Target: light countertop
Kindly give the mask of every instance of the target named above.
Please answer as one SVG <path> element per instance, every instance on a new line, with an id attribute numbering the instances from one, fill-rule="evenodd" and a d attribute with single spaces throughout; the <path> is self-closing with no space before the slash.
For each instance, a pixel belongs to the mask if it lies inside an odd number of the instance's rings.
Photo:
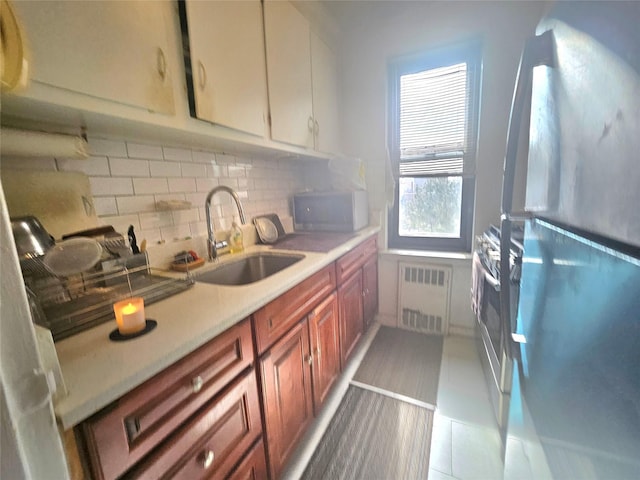
<path id="1" fill-rule="evenodd" d="M 260 281 L 245 286 L 223 286 L 198 283 L 186 291 L 145 307 L 146 316 L 157 321 L 159 325 L 148 334 L 123 342 L 111 342 L 108 337 L 116 327 L 115 321 L 107 322 L 54 344 L 69 394 L 54 405 L 56 415 L 65 430 L 71 428 L 218 335 L 347 252 L 378 231 L 380 227 L 369 227 L 357 232 L 356 236 L 327 253 L 319 253 L 287 250 L 282 253 L 304 253 L 305 258 L 280 272 Z M 244 252 L 280 251 L 269 246 L 250 246 Z M 208 264 L 197 271 L 202 272 L 215 265 Z M 238 257 L 228 255 L 222 262 Z"/>

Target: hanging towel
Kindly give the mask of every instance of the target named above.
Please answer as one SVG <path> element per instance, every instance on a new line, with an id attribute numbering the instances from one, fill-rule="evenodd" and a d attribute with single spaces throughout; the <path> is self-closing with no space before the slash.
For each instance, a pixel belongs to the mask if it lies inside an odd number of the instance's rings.
<path id="1" fill-rule="evenodd" d="M 473 257 L 472 266 L 471 289 L 471 306 L 472 310 L 479 320 L 482 313 L 485 273 L 483 265 L 478 252 L 474 252 Z"/>

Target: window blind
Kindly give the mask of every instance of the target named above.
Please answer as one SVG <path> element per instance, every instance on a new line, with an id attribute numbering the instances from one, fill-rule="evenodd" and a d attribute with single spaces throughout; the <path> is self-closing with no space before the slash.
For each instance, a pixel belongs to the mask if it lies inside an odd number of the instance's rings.
<path id="1" fill-rule="evenodd" d="M 473 139 L 470 138 L 468 121 L 470 114 L 471 99 L 473 82 L 469 81 L 470 71 L 467 62 L 400 75 L 400 145 L 399 172 L 402 176 L 467 175 L 473 172 L 475 152 Z"/>

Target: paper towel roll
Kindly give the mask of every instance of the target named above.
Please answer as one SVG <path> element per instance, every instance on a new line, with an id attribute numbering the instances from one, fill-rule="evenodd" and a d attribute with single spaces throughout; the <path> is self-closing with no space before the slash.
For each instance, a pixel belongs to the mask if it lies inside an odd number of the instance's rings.
<path id="1" fill-rule="evenodd" d="M 20 130 L 12 129 L 3 127 L 0 131 L 1 135 L 1 139 L 0 150 L 2 155 L 11 156 L 46 157 L 67 158 L 78 158 L 83 159 L 88 157 L 88 142 L 79 136 Z"/>

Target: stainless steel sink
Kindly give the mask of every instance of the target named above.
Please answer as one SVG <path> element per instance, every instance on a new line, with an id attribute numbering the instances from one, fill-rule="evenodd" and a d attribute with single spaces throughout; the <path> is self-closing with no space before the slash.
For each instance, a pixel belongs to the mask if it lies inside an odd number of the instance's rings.
<path id="1" fill-rule="evenodd" d="M 290 266 L 303 259 L 305 255 L 294 255 L 262 252 L 244 256 L 237 260 L 223 264 L 209 271 L 194 275 L 195 282 L 223 285 L 245 285 L 259 281 L 281 271 Z"/>

